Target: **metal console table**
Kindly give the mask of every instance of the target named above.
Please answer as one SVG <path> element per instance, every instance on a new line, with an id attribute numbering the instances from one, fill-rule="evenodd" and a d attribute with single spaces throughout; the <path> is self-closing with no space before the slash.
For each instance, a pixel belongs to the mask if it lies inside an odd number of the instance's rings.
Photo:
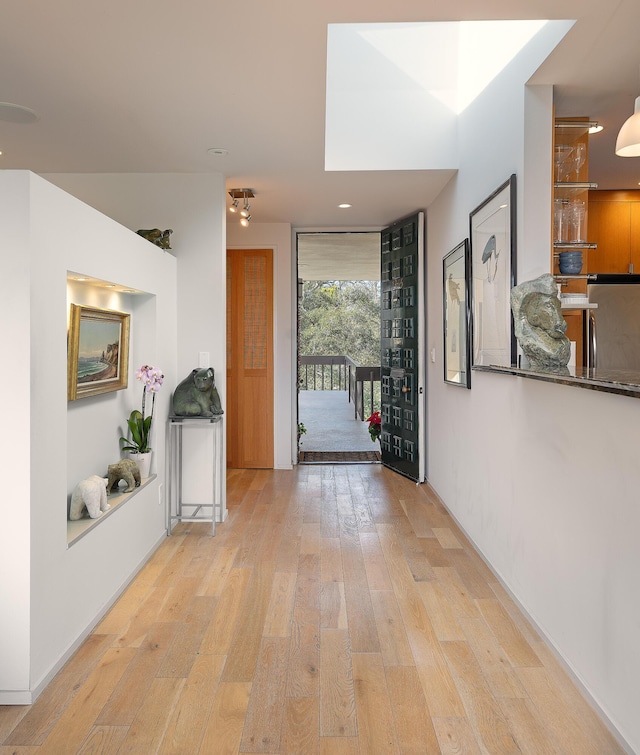
<path id="1" fill-rule="evenodd" d="M 216 521 L 224 521 L 224 507 L 222 497 L 222 439 L 223 415 L 216 415 L 212 417 L 191 417 L 169 416 L 169 455 L 168 478 L 167 519 L 167 534 L 170 535 L 175 522 L 189 521 L 194 522 L 212 522 L 212 535 L 215 535 Z M 185 428 L 210 432 L 212 439 L 212 456 L 210 461 L 213 487 L 212 501 L 192 503 L 183 501 L 183 432 Z"/>

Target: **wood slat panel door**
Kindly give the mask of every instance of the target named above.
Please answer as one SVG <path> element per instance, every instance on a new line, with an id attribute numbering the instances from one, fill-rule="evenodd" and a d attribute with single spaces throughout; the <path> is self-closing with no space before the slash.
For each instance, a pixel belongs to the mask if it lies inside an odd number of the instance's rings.
<path id="1" fill-rule="evenodd" d="M 273 402 L 273 254 L 271 249 L 227 250 L 227 466 L 231 468 L 273 468 L 274 447 Z"/>
<path id="2" fill-rule="evenodd" d="M 381 456 L 383 464 L 418 482 L 425 480 L 425 464 L 424 361 L 422 344 L 424 315 L 424 213 L 419 213 L 398 221 L 381 232 Z"/>

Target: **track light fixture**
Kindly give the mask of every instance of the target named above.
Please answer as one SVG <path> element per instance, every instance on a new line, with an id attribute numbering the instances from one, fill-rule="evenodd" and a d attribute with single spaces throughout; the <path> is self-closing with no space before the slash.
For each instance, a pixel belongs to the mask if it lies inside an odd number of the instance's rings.
<path id="1" fill-rule="evenodd" d="M 239 213 L 241 217 L 240 224 L 244 227 L 248 227 L 251 217 L 250 212 L 249 214 L 250 206 L 249 199 L 252 199 L 255 195 L 253 189 L 247 188 L 239 188 L 235 189 L 232 189 L 228 192 L 232 199 L 232 204 L 229 208 L 229 211 L 237 214 L 241 199 L 243 204 L 243 206 Z"/>

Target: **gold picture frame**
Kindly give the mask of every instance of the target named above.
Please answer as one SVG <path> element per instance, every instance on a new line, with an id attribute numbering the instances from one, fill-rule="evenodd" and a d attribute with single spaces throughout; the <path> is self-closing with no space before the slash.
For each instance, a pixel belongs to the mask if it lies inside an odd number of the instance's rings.
<path id="1" fill-rule="evenodd" d="M 128 383 L 129 342 L 130 314 L 86 306 L 71 304 L 68 340 L 68 401 L 125 389 Z"/>

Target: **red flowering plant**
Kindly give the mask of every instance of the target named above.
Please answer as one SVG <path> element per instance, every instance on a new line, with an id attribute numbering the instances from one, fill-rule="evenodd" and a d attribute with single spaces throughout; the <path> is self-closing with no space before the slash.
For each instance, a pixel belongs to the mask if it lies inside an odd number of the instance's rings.
<path id="1" fill-rule="evenodd" d="M 381 419 L 379 411 L 376 411 L 366 420 L 369 424 L 368 431 L 371 437 L 372 442 L 376 442 L 379 438 L 381 433 Z"/>

